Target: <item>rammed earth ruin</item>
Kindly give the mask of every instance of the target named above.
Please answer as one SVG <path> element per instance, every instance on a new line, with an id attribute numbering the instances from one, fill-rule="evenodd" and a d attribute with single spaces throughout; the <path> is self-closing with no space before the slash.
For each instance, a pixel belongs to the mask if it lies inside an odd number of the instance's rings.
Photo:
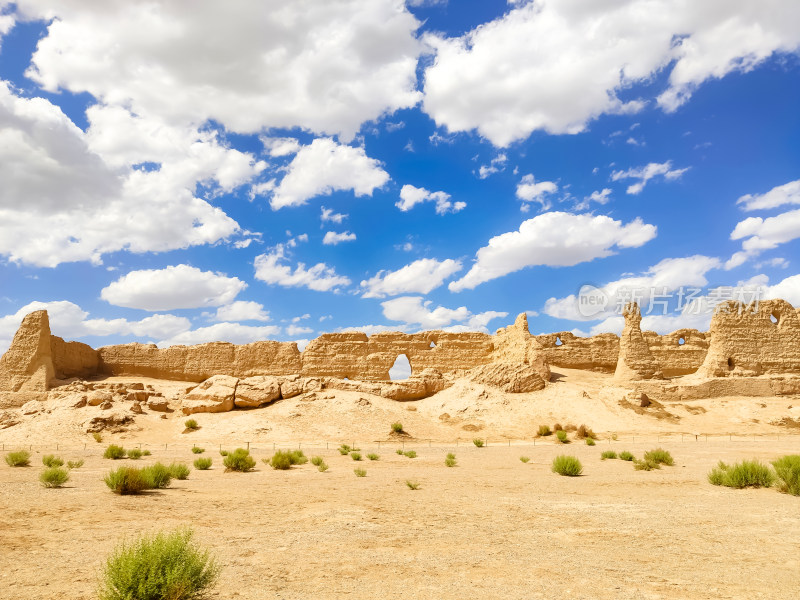
<path id="1" fill-rule="evenodd" d="M 749 396 L 800 393 L 800 311 L 784 300 L 769 300 L 747 305 L 731 301 L 720 306 L 713 317 L 709 333 L 684 328 L 664 336 L 641 330 L 641 312 L 635 302 L 624 309 L 625 327 L 620 337 L 610 333 L 582 339 L 568 332 L 531 336 L 526 315 L 521 313 L 513 324 L 489 334 L 428 331 L 412 334 L 389 332 L 368 336 L 363 333 L 328 333 L 315 338 L 301 353 L 294 342 L 263 341 L 242 345 L 221 342 L 164 348 L 136 343 L 93 348 L 80 342 L 68 342 L 51 333 L 46 310 L 26 315 L 8 351 L 0 359 L 0 408 L 21 407 L 27 402 L 46 399 L 51 391 L 83 380 L 114 376 L 138 377 L 198 383 L 183 396 L 180 408 L 185 414 L 260 407 L 278 399 L 327 388 L 358 391 L 401 401 L 428 397 L 464 378 L 511 393 L 528 393 L 543 389 L 551 381 L 551 368 L 581 369 L 613 373 L 611 384 L 662 400 L 699 398 L 730 394 Z M 400 355 L 407 356 L 413 372 L 407 380 L 390 381 L 389 370 Z"/>

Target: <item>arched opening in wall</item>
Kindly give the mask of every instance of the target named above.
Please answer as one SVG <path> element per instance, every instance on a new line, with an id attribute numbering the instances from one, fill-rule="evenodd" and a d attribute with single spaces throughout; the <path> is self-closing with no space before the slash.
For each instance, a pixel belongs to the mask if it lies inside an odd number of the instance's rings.
<path id="1" fill-rule="evenodd" d="M 778 325 L 780 321 L 780 314 L 776 312 L 772 312 L 770 316 L 770 320 L 773 324 Z"/>
<path id="2" fill-rule="evenodd" d="M 561 339 L 558 335 L 555 341 L 555 346 L 562 346 L 563 344 L 562 340 Z"/>
<path id="3" fill-rule="evenodd" d="M 727 361 L 728 368 L 730 371 L 734 370 L 735 366 L 735 362 L 733 358 L 731 357 L 729 357 Z"/>
<path id="4" fill-rule="evenodd" d="M 409 359 L 405 354 L 400 354 L 389 371 L 390 380 L 395 381 L 408 379 L 411 375 L 412 371 Z"/>
<path id="5" fill-rule="evenodd" d="M 433 341 L 431 341 L 429 347 L 430 348 L 432 349 L 437 347 L 436 343 Z"/>
<path id="6" fill-rule="evenodd" d="M 684 337 L 680 337 L 679 341 L 678 339 L 678 344 L 682 346 L 683 345 L 685 344 L 685 340 L 686 341 Z"/>

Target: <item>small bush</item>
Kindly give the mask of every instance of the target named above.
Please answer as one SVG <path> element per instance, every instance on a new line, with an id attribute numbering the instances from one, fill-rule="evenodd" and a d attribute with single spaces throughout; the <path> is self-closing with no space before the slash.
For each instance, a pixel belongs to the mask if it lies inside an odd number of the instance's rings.
<path id="1" fill-rule="evenodd" d="M 51 455 L 46 455 L 42 457 L 42 461 L 43 465 L 50 468 L 55 467 L 59 467 L 63 466 L 64 462 L 61 458 L 50 454 Z"/>
<path id="2" fill-rule="evenodd" d="M 563 444 L 568 443 L 567 434 L 563 429 L 558 429 L 560 430 L 556 430 L 556 435 L 559 442 Z"/>
<path id="3" fill-rule="evenodd" d="M 629 462 L 634 460 L 634 455 L 628 451 L 623 451 L 618 454 L 619 459 L 625 461 L 629 461 Z"/>
<path id="4" fill-rule="evenodd" d="M 556 473 L 563 476 L 579 476 L 582 472 L 582 466 L 580 462 L 576 457 L 564 455 L 560 455 L 553 459 L 551 470 Z"/>
<path id="5" fill-rule="evenodd" d="M 92 435 L 94 439 L 97 443 L 101 443 L 103 441 L 103 437 L 102 436 L 99 432 L 96 432 L 92 434 Z"/>
<path id="6" fill-rule="evenodd" d="M 192 453 L 197 454 L 201 454 L 205 452 L 205 450 L 206 449 L 195 446 L 193 446 L 192 449 Z"/>
<path id="7" fill-rule="evenodd" d="M 229 452 L 226 450 L 222 450 L 222 448 L 219 452 L 221 456 L 225 457 L 229 455 Z"/>
<path id="8" fill-rule="evenodd" d="M 67 470 L 59 467 L 60 466 L 54 466 L 46 469 L 42 472 L 39 479 L 42 485 L 47 488 L 55 488 L 60 487 L 69 480 L 69 474 Z"/>
<path id="9" fill-rule="evenodd" d="M 658 464 L 663 464 L 669 466 L 673 466 L 674 462 L 673 458 L 669 452 L 661 448 L 659 448 L 649 451 L 644 454 L 644 460 Z"/>
<path id="10" fill-rule="evenodd" d="M 617 441 L 618 437 L 618 436 L 615 432 L 614 434 L 612 434 L 611 438 L 613 439 L 611 440 Z"/>
<path id="11" fill-rule="evenodd" d="M 351 452 L 351 448 L 350 446 L 346 444 L 342 444 L 338 449 L 341 455 L 347 455 Z"/>
<path id="12" fill-rule="evenodd" d="M 416 451 L 412 450 L 411 450 L 403 453 L 405 457 L 412 459 L 417 457 L 417 455 Z"/>
<path id="13" fill-rule="evenodd" d="M 68 461 L 66 466 L 70 469 L 76 469 L 81 467 L 85 464 L 83 459 L 80 459 L 76 461 Z"/>
<path id="14" fill-rule="evenodd" d="M 295 465 L 300 465 L 308 463 L 308 459 L 305 455 L 300 449 L 290 451 L 292 459 L 292 463 Z"/>
<path id="15" fill-rule="evenodd" d="M 226 456 L 223 461 L 227 471 L 247 472 L 251 470 L 255 467 L 256 461 L 252 458 L 247 450 L 238 447 L 236 450 Z"/>
<path id="16" fill-rule="evenodd" d="M 708 481 L 714 485 L 718 485 L 740 489 L 748 487 L 770 487 L 775 480 L 775 476 L 768 466 L 756 460 L 748 461 L 746 460 L 733 465 L 728 465 L 720 461 L 717 466 L 708 475 Z"/>
<path id="17" fill-rule="evenodd" d="M 645 459 L 641 460 L 634 459 L 633 461 L 634 469 L 636 470 L 649 471 L 657 469 L 660 469 L 660 463 Z"/>
<path id="18" fill-rule="evenodd" d="M 555 423 L 553 427 L 553 430 L 554 432 L 563 431 L 564 429 L 561 425 L 560 423 Z"/>
<path id="19" fill-rule="evenodd" d="M 317 465 L 317 467 L 320 472 L 324 472 L 328 470 L 329 466 L 323 461 Z"/>
<path id="20" fill-rule="evenodd" d="M 182 480 L 189 478 L 190 470 L 187 464 L 181 463 L 172 463 L 168 468 L 171 477 L 175 479 Z"/>
<path id="21" fill-rule="evenodd" d="M 455 467 L 457 463 L 457 461 L 455 457 L 451 458 L 448 456 L 445 460 L 445 465 L 448 467 Z"/>
<path id="22" fill-rule="evenodd" d="M 551 435 L 552 433 L 548 425 L 540 425 L 538 428 L 537 436 L 543 437 Z"/>
<path id="23" fill-rule="evenodd" d="M 479 448 L 484 447 L 484 440 L 480 438 L 477 438 L 473 439 L 473 444 L 477 447 Z"/>
<path id="24" fill-rule="evenodd" d="M 392 432 L 397 433 L 403 433 L 403 426 L 401 422 L 395 422 L 391 424 L 391 426 Z"/>
<path id="25" fill-rule="evenodd" d="M 311 460 L 312 465 L 317 466 L 318 466 L 324 462 L 324 459 L 320 456 L 313 456 Z"/>
<path id="26" fill-rule="evenodd" d="M 200 470 L 207 470 L 211 467 L 213 462 L 211 458 L 198 458 L 193 462 L 195 469 Z"/>
<path id="27" fill-rule="evenodd" d="M 143 454 L 143 452 L 139 449 L 129 449 L 126 453 L 127 457 L 130 459 L 136 460 L 140 459 Z"/>
<path id="28" fill-rule="evenodd" d="M 602 452 L 601 457 L 602 460 L 611 459 L 617 459 L 617 454 L 615 451 L 611 450 L 607 450 Z"/>
<path id="29" fill-rule="evenodd" d="M 778 487 L 782 492 L 797 496 L 800 496 L 800 455 L 786 455 L 777 460 L 772 462 L 778 477 Z"/>
<path id="30" fill-rule="evenodd" d="M 151 451 L 147 449 L 143 450 L 142 451 L 142 455 L 145 456 L 151 456 Z"/>
<path id="31" fill-rule="evenodd" d="M 354 472 L 357 477 L 365 477 L 366 475 L 366 470 L 362 468 L 356 468 L 355 467 Z"/>
<path id="32" fill-rule="evenodd" d="M 396 454 L 400 455 L 404 455 L 404 450 L 402 448 L 398 448 L 396 451 Z"/>
<path id="33" fill-rule="evenodd" d="M 133 494 L 137 494 L 152 487 L 150 482 L 140 469 L 133 467 L 127 467 L 123 466 L 111 471 L 104 477 L 104 481 L 109 488 L 115 493 L 122 495 Z"/>
<path id="34" fill-rule="evenodd" d="M 380 458 L 378 454 L 376 453 L 368 453 L 367 456 L 368 459 L 372 461 L 376 461 Z"/>
<path id="35" fill-rule="evenodd" d="M 525 456 L 521 456 L 520 459 L 520 461 L 524 463 L 528 463 L 530 459 L 529 457 Z"/>
<path id="36" fill-rule="evenodd" d="M 406 480 L 406 484 L 410 490 L 418 490 L 420 486 L 418 482 L 410 480 Z"/>
<path id="37" fill-rule="evenodd" d="M 187 419 L 184 424 L 187 430 L 195 430 L 199 429 L 199 425 L 197 421 L 194 419 Z"/>
<path id="38" fill-rule="evenodd" d="M 124 543 L 117 547 L 106 561 L 98 591 L 99 600 L 163 600 L 193 600 L 206 597 L 205 593 L 218 579 L 220 568 L 207 550 L 201 549 L 192 544 L 192 529 L 185 528 L 152 536 L 143 536 L 129 544 Z"/>
<path id="39" fill-rule="evenodd" d="M 166 489 L 171 483 L 172 475 L 170 469 L 161 463 L 158 462 L 153 465 L 141 469 L 141 475 L 147 483 L 149 488 L 154 489 Z"/>
<path id="40" fill-rule="evenodd" d="M 308 460 L 302 452 L 298 450 L 290 451 L 282 451 L 280 450 L 275 453 L 271 459 L 263 459 L 263 463 L 270 465 L 273 469 L 280 470 L 288 470 L 293 465 L 305 464 Z"/>
<path id="41" fill-rule="evenodd" d="M 107 459 L 111 459 L 116 460 L 124 458 L 126 453 L 124 448 L 118 445 L 111 444 L 107 448 L 104 453 L 103 457 Z"/>
<path id="42" fill-rule="evenodd" d="M 596 436 L 593 431 L 589 428 L 582 424 L 577 428 L 575 438 L 580 439 L 589 438 L 596 439 Z"/>
<path id="43" fill-rule="evenodd" d="M 350 452 L 350 457 L 355 461 L 361 461 L 362 457 L 360 452 L 358 452 L 352 451 L 354 452 Z"/>
<path id="44" fill-rule="evenodd" d="M 586 437 L 585 440 L 586 445 L 591 446 L 595 446 L 595 441 L 594 439 L 590 437 Z"/>

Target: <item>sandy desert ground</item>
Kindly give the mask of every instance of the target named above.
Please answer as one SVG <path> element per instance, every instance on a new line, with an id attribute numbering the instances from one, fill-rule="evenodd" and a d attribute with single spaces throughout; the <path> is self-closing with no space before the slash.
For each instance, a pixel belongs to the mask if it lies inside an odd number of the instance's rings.
<path id="1" fill-rule="evenodd" d="M 800 586 L 800 499 L 769 489 L 732 490 L 708 485 L 705 474 L 720 460 L 770 459 L 800 451 L 800 429 L 769 424 L 798 414 L 799 398 L 724 398 L 664 407 L 671 417 L 638 414 L 601 390 L 609 376 L 564 370 L 545 391 L 511 396 L 465 382 L 425 400 L 402 403 L 345 391 L 284 400 L 262 409 L 195 416 L 203 428 L 183 434 L 183 415 L 141 414 L 128 432 L 106 434 L 99 445 L 79 427 L 92 409 L 52 408 L 0 433 L 5 449 L 33 446 L 32 467 L 0 467 L 0 599 L 91 599 L 104 558 L 123 537 L 186 524 L 194 526 L 198 540 L 214 551 L 224 568 L 211 599 L 427 598 L 794 598 Z M 138 463 L 193 461 L 192 444 L 203 446 L 215 466 L 167 489 L 134 497 L 115 496 L 101 480 L 110 467 L 133 462 L 103 460 L 102 451 L 109 442 L 150 448 L 154 454 Z M 557 422 L 590 425 L 602 438 L 594 448 L 577 441 L 563 447 L 550 438 L 533 441 L 536 424 Z M 676 465 L 649 472 L 635 471 L 629 462 L 599 459 L 603 449 L 629 450 L 638 456 L 659 444 L 673 453 Z M 63 489 L 46 490 L 37 483 L 43 453 L 86 461 Z M 323 474 L 310 464 L 278 472 L 260 462 L 272 454 L 273 446 L 282 448 L 301 444 L 307 455 L 323 455 L 331 469 Z M 255 472 L 224 473 L 218 446 L 231 449 L 248 441 L 258 462 Z M 583 477 L 560 477 L 549 470 L 554 455 L 573 454 L 584 463 Z M 357 463 L 335 451 L 339 442 L 357 443 L 363 453 L 378 452 L 381 460 Z M 400 419 L 411 438 L 392 438 L 388 424 Z M 414 460 L 394 453 L 402 444 L 419 452 Z M 445 453 L 455 452 L 459 466 L 446 468 Z M 472 437 L 489 438 L 488 448 L 474 447 Z M 356 465 L 368 470 L 364 479 L 353 475 Z M 409 490 L 405 480 L 419 481 L 420 490 Z M 159 382 L 166 391 L 184 384 Z"/>

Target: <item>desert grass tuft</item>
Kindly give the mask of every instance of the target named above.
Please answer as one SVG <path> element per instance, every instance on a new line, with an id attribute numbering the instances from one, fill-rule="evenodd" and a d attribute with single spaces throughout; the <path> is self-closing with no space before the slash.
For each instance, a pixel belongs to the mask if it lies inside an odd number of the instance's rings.
<path id="1" fill-rule="evenodd" d="M 98 432 L 94 432 L 92 435 L 94 440 L 98 443 L 101 443 L 103 440 L 102 434 Z"/>
<path id="2" fill-rule="evenodd" d="M 396 451 L 396 454 L 400 455 L 404 455 L 404 450 L 402 448 L 398 448 Z"/>
<path id="3" fill-rule="evenodd" d="M 294 465 L 302 465 L 309 461 L 302 451 L 298 450 L 279 450 L 273 455 L 271 459 L 262 459 L 262 462 L 269 465 L 274 469 L 279 470 L 288 470 Z"/>
<path id="4" fill-rule="evenodd" d="M 740 463 L 728 465 L 721 461 L 708 475 L 709 482 L 716 485 L 740 489 L 748 487 L 769 487 L 775 482 L 775 475 L 768 466 L 757 460 L 745 460 Z"/>
<path id="5" fill-rule="evenodd" d="M 130 449 L 126 451 L 126 454 L 129 459 L 137 460 L 140 459 L 143 454 L 143 453 L 140 449 L 136 448 L 134 449 Z"/>
<path id="6" fill-rule="evenodd" d="M 635 470 L 648 471 L 660 469 L 660 463 L 655 462 L 647 459 L 637 460 L 639 459 L 633 459 L 633 465 Z"/>
<path id="7" fill-rule="evenodd" d="M 660 465 L 673 466 L 674 462 L 673 458 L 669 452 L 661 448 L 658 448 L 644 453 L 644 460 Z"/>
<path id="8" fill-rule="evenodd" d="M 796 496 L 800 496 L 800 455 L 786 455 L 777 460 L 773 461 L 772 464 L 775 469 L 778 480 L 778 489 L 783 492 Z"/>
<path id="9" fill-rule="evenodd" d="M 155 464 L 141 469 L 141 474 L 151 489 L 165 489 L 171 484 L 172 476 L 170 469 L 161 463 L 157 461 Z"/>
<path id="10" fill-rule="evenodd" d="M 403 426 L 401 422 L 395 422 L 391 424 L 391 428 L 392 432 L 397 433 L 403 433 L 404 431 Z"/>
<path id="11" fill-rule="evenodd" d="M 354 470 L 354 474 L 358 477 L 365 477 L 366 475 L 366 470 L 362 468 L 355 468 Z"/>
<path id="12" fill-rule="evenodd" d="M 582 439 L 587 438 L 596 439 L 597 437 L 590 427 L 589 428 L 582 424 L 577 429 L 575 435 L 576 439 Z"/>
<path id="13" fill-rule="evenodd" d="M 220 448 L 219 454 L 224 457 L 229 455 L 229 453 L 227 450 L 221 449 Z"/>
<path id="14" fill-rule="evenodd" d="M 351 452 L 351 448 L 350 446 L 346 444 L 342 444 L 338 449 L 340 453 L 340 454 L 344 456 L 349 454 Z"/>
<path id="15" fill-rule="evenodd" d="M 530 460 L 531 459 L 527 456 L 520 456 L 520 461 L 524 463 L 528 463 Z"/>
<path id="16" fill-rule="evenodd" d="M 620 460 L 627 461 L 631 461 L 636 460 L 634 456 L 631 452 L 627 451 L 621 451 L 618 456 Z"/>
<path id="17" fill-rule="evenodd" d="M 203 458 L 198 458 L 193 462 L 195 469 L 200 470 L 207 470 L 211 467 L 213 462 L 211 458 L 201 457 Z"/>
<path id="18" fill-rule="evenodd" d="M 617 459 L 618 457 L 616 452 L 612 450 L 607 450 L 602 452 L 601 457 L 602 460 L 611 459 Z"/>
<path id="19" fill-rule="evenodd" d="M 151 451 L 147 449 L 143 449 L 145 450 L 142 450 L 142 455 L 145 456 L 151 456 Z"/>
<path id="20" fill-rule="evenodd" d="M 374 453 L 369 453 L 366 455 L 369 460 L 374 461 L 378 461 L 380 458 L 378 454 L 373 452 Z"/>
<path id="21" fill-rule="evenodd" d="M 417 457 L 417 455 L 416 451 L 412 450 L 408 450 L 410 451 L 406 451 L 402 454 L 408 458 L 412 459 Z"/>
<path id="22" fill-rule="evenodd" d="M 582 466 L 580 462 L 576 457 L 565 455 L 562 455 L 555 457 L 552 463 L 551 470 L 559 475 L 572 477 L 580 475 L 582 472 Z"/>
<path id="23" fill-rule="evenodd" d="M 560 430 L 556 430 L 556 436 L 559 442 L 563 444 L 569 443 L 569 440 L 567 438 L 567 432 L 562 429 L 558 429 Z"/>
<path id="24" fill-rule="evenodd" d="M 124 458 L 126 453 L 124 448 L 118 445 L 112 444 L 105 449 L 103 458 L 116 460 Z"/>
<path id="25" fill-rule="evenodd" d="M 104 477 L 104 481 L 109 488 L 115 493 L 122 495 L 138 494 L 145 490 L 152 489 L 151 483 L 141 469 L 123 466 L 111 471 Z"/>
<path id="26" fill-rule="evenodd" d="M 315 456 L 311 458 L 311 464 L 315 466 L 318 466 L 324 462 L 324 459 L 320 456 Z"/>
<path id="27" fill-rule="evenodd" d="M 70 469 L 77 469 L 83 466 L 84 462 L 83 458 L 75 461 L 68 461 L 66 466 Z"/>
<path id="28" fill-rule="evenodd" d="M 189 467 L 184 463 L 179 463 L 173 462 L 168 468 L 170 474 L 173 479 L 184 480 L 188 478 L 190 473 Z"/>
<path id="29" fill-rule="evenodd" d="M 406 484 L 410 490 L 417 490 L 420 488 L 420 484 L 418 482 L 410 480 L 406 480 Z"/>
<path id="30" fill-rule="evenodd" d="M 121 543 L 106 561 L 98 587 L 99 600 L 197 600 L 208 597 L 206 591 L 214 585 L 220 575 L 220 568 L 209 552 L 196 546 L 192 541 L 192 529 L 182 528 L 174 531 L 142 536 L 130 543 Z"/>
<path id="31" fill-rule="evenodd" d="M 47 488 L 55 488 L 60 487 L 69 480 L 69 471 L 58 466 L 46 468 L 40 475 L 40 483 Z"/>
<path id="32" fill-rule="evenodd" d="M 591 437 L 586 437 L 585 440 L 585 444 L 589 446 L 595 446 L 595 440 Z"/>
<path id="33" fill-rule="evenodd" d="M 485 443 L 483 439 L 479 438 L 475 438 L 474 440 L 473 438 L 473 443 L 476 447 L 480 448 L 484 447 Z"/>
<path id="34" fill-rule="evenodd" d="M 194 419 L 189 419 L 184 422 L 184 424 L 187 430 L 191 430 L 191 431 L 199 429 L 199 425 L 197 421 Z"/>
<path id="35" fill-rule="evenodd" d="M 542 437 L 548 436 L 552 434 L 552 433 L 549 426 L 547 425 L 540 425 L 538 428 L 537 436 Z"/>
<path id="36" fill-rule="evenodd" d="M 555 423 L 553 427 L 553 431 L 556 432 L 564 430 L 564 429 L 560 423 Z"/>
<path id="37" fill-rule="evenodd" d="M 238 448 L 225 457 L 223 462 L 227 471 L 247 472 L 251 470 L 255 467 L 256 462 L 250 455 L 248 451 L 242 448 Z"/>
<path id="38" fill-rule="evenodd" d="M 195 446 L 193 446 L 191 450 L 193 454 L 201 454 L 205 452 L 205 450 L 206 449 Z"/>
<path id="39" fill-rule="evenodd" d="M 317 465 L 317 467 L 319 472 L 324 472 L 328 470 L 329 466 L 323 461 Z"/>
<path id="40" fill-rule="evenodd" d="M 60 457 L 56 457 L 55 455 L 50 454 L 42 457 L 42 464 L 49 468 L 55 467 L 59 467 L 63 466 L 64 462 Z"/>

